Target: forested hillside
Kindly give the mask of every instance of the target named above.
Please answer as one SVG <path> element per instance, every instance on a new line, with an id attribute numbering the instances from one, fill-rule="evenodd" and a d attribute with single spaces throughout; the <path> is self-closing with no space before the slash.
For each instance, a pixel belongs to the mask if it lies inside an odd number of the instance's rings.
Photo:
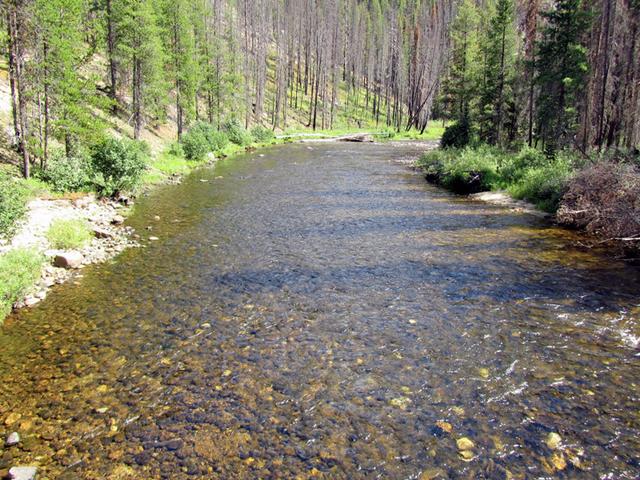
<path id="1" fill-rule="evenodd" d="M 346 126 L 361 127 L 371 124 L 425 129 L 445 58 L 449 22 L 454 8 L 453 2 L 383 2 L 292 0 L 243 0 L 236 2 L 221 0 L 12 0 L 3 3 L 4 45 L 10 76 L 13 107 L 13 135 L 24 160 L 25 176 L 32 161 L 45 165 L 52 148 L 63 145 L 67 156 L 95 143 L 113 124 L 111 116 L 121 116 L 132 129 L 131 135 L 138 140 L 144 128 L 153 128 L 169 122 L 175 123 L 178 139 L 193 122 L 205 120 L 219 129 L 224 121 L 234 119 L 249 127 L 254 124 L 277 129 L 293 126 L 327 129 Z"/>
<path id="2" fill-rule="evenodd" d="M 451 58 L 448 73 L 443 80 L 441 94 L 443 114 L 457 121 L 461 136 L 453 135 L 454 143 L 463 144 L 467 135 L 475 135 L 483 143 L 509 148 L 523 143 L 540 148 L 550 153 L 568 147 L 586 153 L 594 149 L 601 150 L 613 147 L 633 148 L 640 144 L 640 61 L 639 48 L 640 2 L 633 0 L 603 0 L 593 1 L 569 0 L 498 0 L 486 2 L 463 0 L 459 4 L 455 21 L 451 25 Z"/>
<path id="3" fill-rule="evenodd" d="M 634 245 L 640 240 L 640 63 L 640 3 L 636 0 L 496 0 L 490 1 L 460 0 L 450 30 L 449 64 L 442 81 L 435 113 L 454 122 L 443 134 L 441 150 L 426 154 L 420 162 L 430 180 L 462 193 L 505 189 L 514 197 L 527 200 L 552 213 L 559 222 L 595 233 L 603 241 L 619 241 Z"/>

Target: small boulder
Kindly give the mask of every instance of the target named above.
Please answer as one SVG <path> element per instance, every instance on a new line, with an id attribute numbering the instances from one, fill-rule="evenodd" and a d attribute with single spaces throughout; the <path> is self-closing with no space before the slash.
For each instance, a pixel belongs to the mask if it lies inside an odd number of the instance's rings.
<path id="1" fill-rule="evenodd" d="M 109 231 L 105 229 L 98 227 L 94 227 L 93 232 L 95 237 L 101 239 L 109 239 L 114 238 L 114 235 Z"/>
<path id="2" fill-rule="evenodd" d="M 123 224 L 125 220 L 123 216 L 118 214 L 119 215 L 114 215 L 111 221 L 111 223 L 115 225 L 119 225 Z"/>
<path id="3" fill-rule="evenodd" d="M 14 480 L 36 480 L 37 468 L 32 466 L 18 466 L 16 467 L 12 467 L 9 471 L 9 479 Z"/>
<path id="4" fill-rule="evenodd" d="M 80 268 L 84 259 L 83 255 L 79 252 L 75 251 L 70 251 L 57 254 L 54 259 L 54 266 L 60 268 L 71 269 L 75 269 Z"/>
<path id="5" fill-rule="evenodd" d="M 5 443 L 6 446 L 9 447 L 19 444 L 21 440 L 20 436 L 18 432 L 11 432 L 7 437 Z"/>

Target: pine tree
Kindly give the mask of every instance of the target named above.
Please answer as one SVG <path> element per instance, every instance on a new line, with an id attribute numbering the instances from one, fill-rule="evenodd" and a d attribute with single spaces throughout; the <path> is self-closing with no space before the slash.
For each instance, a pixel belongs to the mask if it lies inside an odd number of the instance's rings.
<path id="1" fill-rule="evenodd" d="M 480 129 L 480 137 L 489 144 L 497 145 L 503 143 L 505 118 L 508 112 L 509 106 L 513 101 L 512 83 L 514 78 L 515 56 L 515 9 L 514 0 L 497 0 L 489 18 L 488 27 L 481 43 L 483 66 L 482 82 L 480 86 L 479 103 Z"/>
<path id="2" fill-rule="evenodd" d="M 161 40 L 161 32 L 152 0 L 112 0 L 112 6 L 114 26 L 117 41 L 114 48 L 114 52 L 121 69 L 126 69 L 131 72 L 131 112 L 134 129 L 134 138 L 138 139 L 147 117 L 158 120 L 163 120 L 165 116 L 165 110 L 169 89 L 164 77 L 164 66 L 165 60 Z"/>
<path id="3" fill-rule="evenodd" d="M 589 16 L 581 0 L 555 0 L 555 8 L 542 14 L 546 21 L 537 50 L 536 66 L 537 70 L 536 80 L 539 90 L 537 110 L 537 122 L 538 136 L 547 152 L 552 155 L 559 147 L 569 144 L 576 127 L 578 94 L 584 86 L 588 69 L 587 50 L 583 43 L 583 38 L 589 26 Z"/>
<path id="4" fill-rule="evenodd" d="M 457 16 L 451 27 L 452 47 L 449 85 L 450 91 L 450 96 L 453 106 L 453 116 L 459 121 L 469 121 L 470 107 L 476 87 L 478 48 L 478 32 L 479 18 L 477 8 L 474 0 L 464 0 L 459 8 Z"/>
<path id="5" fill-rule="evenodd" d="M 195 59 L 195 49 L 194 30 L 190 14 L 191 4 L 188 0 L 163 0 L 163 20 L 165 47 L 167 54 L 167 67 L 173 84 L 175 97 L 177 134 L 179 139 L 185 128 L 193 117 L 195 112 L 195 105 L 196 79 L 198 74 Z"/>
<path id="6" fill-rule="evenodd" d="M 89 56 L 83 33 L 83 24 L 86 3 L 82 0 L 36 0 L 34 7 L 34 17 L 37 25 L 38 47 L 38 56 L 34 67 L 40 81 L 36 86 L 36 95 L 42 99 L 43 116 L 40 120 L 42 133 L 41 154 L 46 160 L 50 135 L 64 143 L 67 155 L 73 155 L 81 144 L 90 144 L 97 140 L 103 132 L 105 124 L 96 114 L 96 110 L 104 107 L 105 103 L 96 90 L 97 78 L 92 74 L 81 75 L 80 73 Z"/>

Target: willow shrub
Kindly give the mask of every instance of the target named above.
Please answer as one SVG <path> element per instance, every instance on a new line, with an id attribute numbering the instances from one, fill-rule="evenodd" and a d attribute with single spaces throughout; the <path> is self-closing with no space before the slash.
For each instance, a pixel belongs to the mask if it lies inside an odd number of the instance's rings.
<path id="1" fill-rule="evenodd" d="M 0 257 L 0 324 L 10 312 L 14 303 L 22 298 L 37 281 L 40 278 L 42 267 L 44 263 L 44 257 L 39 252 L 29 249 L 16 249 L 6 253 Z"/>
<path id="2" fill-rule="evenodd" d="M 536 150 L 526 147 L 516 153 L 508 153 L 492 147 L 483 145 L 476 147 L 440 149 L 428 152 L 419 160 L 418 166 L 422 167 L 429 181 L 443 186 L 457 193 L 473 193 L 492 190 L 505 189 L 514 197 L 532 202 L 545 211 L 555 212 L 565 192 L 575 166 L 570 155 L 562 153 L 551 159 Z"/>
<path id="3" fill-rule="evenodd" d="M 0 171 L 0 237 L 9 237 L 15 230 L 17 221 L 23 217 L 27 209 L 26 205 L 28 198 L 28 192 L 19 181 L 8 174 Z"/>

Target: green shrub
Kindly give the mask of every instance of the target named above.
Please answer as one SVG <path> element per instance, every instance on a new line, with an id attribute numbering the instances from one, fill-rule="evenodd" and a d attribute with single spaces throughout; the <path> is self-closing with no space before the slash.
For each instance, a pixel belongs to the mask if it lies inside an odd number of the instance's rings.
<path id="1" fill-rule="evenodd" d="M 217 152 L 222 151 L 229 143 L 229 139 L 227 135 L 222 131 L 214 130 L 216 131 L 211 132 L 208 138 L 210 147 L 212 151 Z"/>
<path id="2" fill-rule="evenodd" d="M 179 142 L 172 142 L 169 146 L 166 152 L 173 156 L 178 157 L 183 157 L 185 156 L 183 147 L 181 143 Z"/>
<path id="3" fill-rule="evenodd" d="M 45 169 L 38 174 L 39 178 L 48 183 L 53 191 L 61 193 L 88 190 L 91 186 L 92 175 L 90 159 L 81 157 L 66 157 L 62 150 L 54 150 Z"/>
<path id="4" fill-rule="evenodd" d="M 425 171 L 427 179 L 432 182 L 440 184 L 458 193 L 472 193 L 489 190 L 495 187 L 499 180 L 498 167 L 501 160 L 501 154 L 496 150 L 485 146 L 475 149 L 470 148 L 460 149 L 441 149 L 432 151 L 425 154 L 417 164 Z"/>
<path id="5" fill-rule="evenodd" d="M 440 145 L 443 149 L 452 148 L 462 148 L 468 146 L 471 140 L 471 127 L 469 121 L 465 118 L 445 128 L 444 132 L 443 132 Z"/>
<path id="6" fill-rule="evenodd" d="M 192 128 L 182 136 L 181 141 L 185 157 L 189 160 L 196 161 L 202 161 L 210 151 L 210 145 L 203 131 L 199 129 Z"/>
<path id="7" fill-rule="evenodd" d="M 237 119 L 233 118 L 224 122 L 222 126 L 222 131 L 225 132 L 230 142 L 240 146 L 246 146 L 251 144 L 252 140 L 251 136 L 247 131 L 240 123 Z"/>
<path id="8" fill-rule="evenodd" d="M 442 179 L 442 184 L 454 191 L 460 193 L 473 193 L 490 190 L 495 186 L 499 179 L 497 172 L 500 156 L 494 149 L 483 147 L 478 149 L 466 148 L 458 152 L 457 157 L 449 157 L 449 161 L 445 165 L 445 170 Z"/>
<path id="9" fill-rule="evenodd" d="M 512 183 L 520 180 L 526 174 L 529 169 L 536 168 L 541 168 L 549 164 L 550 160 L 539 150 L 529 147 L 523 147 L 517 154 L 506 156 L 500 167 L 500 175 L 506 183 Z"/>
<path id="10" fill-rule="evenodd" d="M 203 122 L 198 122 L 182 137 L 181 141 L 185 157 L 190 160 L 203 160 L 209 152 L 218 152 L 225 148 L 229 142 L 229 138 L 225 132 L 216 130 L 211 124 Z M 247 140 L 249 144 L 252 140 Z"/>
<path id="11" fill-rule="evenodd" d="M 0 236 L 10 236 L 15 230 L 16 222 L 26 214 L 26 205 L 28 197 L 27 191 L 18 180 L 0 171 Z"/>
<path id="12" fill-rule="evenodd" d="M 16 249 L 6 253 L 0 257 L 0 325 L 3 320 L 11 311 L 13 304 L 24 296 L 40 277 L 42 266 L 44 262 L 44 258 L 39 252 L 28 249 Z"/>
<path id="13" fill-rule="evenodd" d="M 256 126 L 251 129 L 251 135 L 253 139 L 256 143 L 268 143 L 272 141 L 274 137 L 274 132 L 270 129 L 260 126 Z"/>
<path id="14" fill-rule="evenodd" d="M 53 249 L 74 249 L 81 248 L 87 245 L 93 237 L 92 233 L 87 222 L 80 219 L 74 219 L 70 220 L 57 220 L 52 223 L 45 236 Z"/>
<path id="15" fill-rule="evenodd" d="M 123 191 L 132 189 L 137 186 L 146 167 L 149 155 L 148 146 L 144 143 L 123 139 L 107 138 L 94 148 L 92 156 L 92 164 L 95 174 L 94 182 L 98 193 L 107 196 L 114 196 Z"/>
<path id="16" fill-rule="evenodd" d="M 564 195 L 567 190 L 572 171 L 572 168 L 566 157 L 557 156 L 555 160 L 551 160 L 547 165 L 537 167 L 527 170 L 521 178 L 515 183 L 507 187 L 510 194 L 516 198 L 523 199 L 534 203 L 541 209 L 552 213 L 556 211 Z"/>

